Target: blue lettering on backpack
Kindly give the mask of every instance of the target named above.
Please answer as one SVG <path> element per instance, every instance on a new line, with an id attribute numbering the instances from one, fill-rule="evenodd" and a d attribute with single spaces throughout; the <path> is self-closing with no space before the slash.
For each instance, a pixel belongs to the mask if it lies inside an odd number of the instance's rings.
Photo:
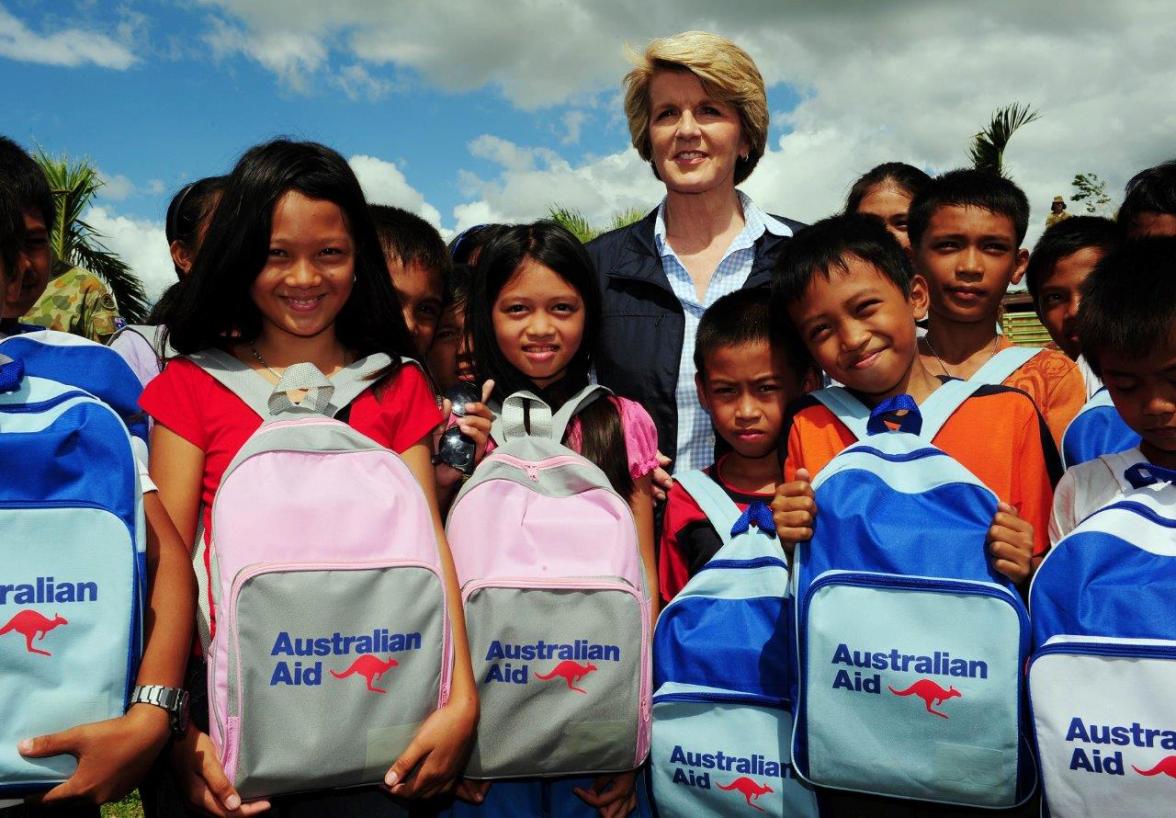
<path id="1" fill-rule="evenodd" d="M 340 679 L 355 674 L 368 678 L 368 689 L 377 692 L 386 692 L 375 687 L 372 681 L 399 663 L 390 656 L 385 660 L 375 658 L 381 655 L 419 650 L 422 645 L 422 635 L 418 633 L 395 633 L 385 628 L 377 628 L 370 633 L 352 635 L 335 632 L 331 636 L 311 637 L 292 637 L 286 630 L 277 633 L 270 656 L 317 656 L 374 655 L 371 660 L 361 664 L 358 659 L 342 673 L 331 670 L 333 676 Z M 304 665 L 301 661 L 278 660 L 275 664 L 269 685 L 317 686 L 322 684 L 322 660 Z"/>
<path id="2" fill-rule="evenodd" d="M 593 643 L 586 639 L 575 639 L 572 643 L 549 642 L 541 639 L 536 642 L 521 644 L 492 640 L 486 652 L 485 661 L 492 663 L 482 681 L 526 685 L 532 678 L 544 681 L 563 679 L 570 690 L 580 693 L 588 693 L 578 685 L 581 680 L 598 670 L 596 662 L 621 662 L 621 650 L 619 646 Z M 530 663 L 537 661 L 559 661 L 554 667 L 532 669 Z"/>

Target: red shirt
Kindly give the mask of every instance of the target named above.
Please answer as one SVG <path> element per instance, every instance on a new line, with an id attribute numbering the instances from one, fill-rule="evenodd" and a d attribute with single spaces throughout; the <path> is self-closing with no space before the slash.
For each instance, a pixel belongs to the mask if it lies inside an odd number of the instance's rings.
<path id="1" fill-rule="evenodd" d="M 261 425 L 262 419 L 228 388 L 190 361 L 180 358 L 170 362 L 162 373 L 148 384 L 140 399 L 140 405 L 154 420 L 205 452 L 201 499 L 205 541 L 210 542 L 212 502 L 226 468 L 245 442 Z M 442 421 L 427 379 L 416 365 L 406 365 L 375 389 L 368 389 L 351 403 L 349 426 L 398 453 L 409 449 Z"/>

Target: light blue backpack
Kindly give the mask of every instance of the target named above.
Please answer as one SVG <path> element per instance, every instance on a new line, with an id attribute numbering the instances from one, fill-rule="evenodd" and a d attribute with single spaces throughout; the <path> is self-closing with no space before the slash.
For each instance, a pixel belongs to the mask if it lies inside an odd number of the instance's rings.
<path id="1" fill-rule="evenodd" d="M 794 569 L 799 686 L 792 749 L 793 763 L 802 777 L 816 785 L 895 797 L 992 808 L 1011 807 L 1028 799 L 1036 783 L 1030 751 L 1022 730 L 1022 670 L 1028 649 L 1029 627 L 1025 608 L 1012 584 L 990 568 L 986 539 L 999 501 L 990 489 L 930 441 L 978 384 L 948 380 L 919 407 L 907 394 L 893 398 L 871 411 L 844 389 L 832 388 L 813 393 L 859 438 L 816 475 L 813 484 L 818 512 L 812 540 L 797 545 Z M 900 430 L 891 431 L 884 418 L 901 409 Z"/>
<path id="2" fill-rule="evenodd" d="M 1136 462 L 1124 475 L 1132 488 L 1120 499 L 1093 513 L 1055 546 L 1037 572 L 1030 594 L 1034 648 L 1028 676 L 1034 731 L 1040 759 L 1046 808 L 1054 816 L 1154 815 L 1171 814 L 1176 794 L 1176 639 L 1176 472 Z"/>
<path id="3" fill-rule="evenodd" d="M 1062 443 L 1062 461 L 1066 469 L 1101 456 L 1129 450 L 1139 445 L 1140 437 L 1126 425 L 1115 408 L 1106 387 L 1102 387 L 1092 396 L 1068 425 L 1063 434 Z"/>
<path id="4" fill-rule="evenodd" d="M 53 381 L 24 375 L 23 361 L 0 354 L 0 701 L 0 795 L 32 793 L 60 783 L 76 769 L 76 759 L 67 755 L 25 760 L 16 750 L 17 741 L 124 714 L 140 652 L 140 619 L 145 571 L 144 519 L 137 470 L 128 431 L 114 410 L 85 391 Z"/>
<path id="5" fill-rule="evenodd" d="M 743 513 L 717 484 L 699 470 L 675 476 L 678 484 L 690 494 L 718 532 L 724 545 L 663 610 L 654 633 L 654 683 L 651 776 L 655 802 L 660 816 L 736 815 L 752 807 L 773 817 L 817 815 L 815 794 L 795 777 L 790 765 L 789 743 L 792 727 L 790 688 L 791 605 L 788 596 L 789 574 L 768 507 L 755 502 Z"/>

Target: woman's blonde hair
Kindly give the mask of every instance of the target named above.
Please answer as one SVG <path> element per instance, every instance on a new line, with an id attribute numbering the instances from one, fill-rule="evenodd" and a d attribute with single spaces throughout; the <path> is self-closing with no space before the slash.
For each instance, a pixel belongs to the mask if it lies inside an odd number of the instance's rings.
<path id="1" fill-rule="evenodd" d="M 645 161 L 652 161 L 652 148 L 649 133 L 649 88 L 653 75 L 658 71 L 688 71 L 697 77 L 708 94 L 716 100 L 734 106 L 740 118 L 743 136 L 749 148 L 747 159 L 740 157 L 736 161 L 735 184 L 740 183 L 749 176 L 764 153 L 768 133 L 769 115 L 763 78 L 751 57 L 727 38 L 703 31 L 691 31 L 650 41 L 642 55 L 632 54 L 635 66 L 624 78 L 625 94 L 624 106 L 633 145 Z M 654 166 L 653 173 L 660 178 Z"/>

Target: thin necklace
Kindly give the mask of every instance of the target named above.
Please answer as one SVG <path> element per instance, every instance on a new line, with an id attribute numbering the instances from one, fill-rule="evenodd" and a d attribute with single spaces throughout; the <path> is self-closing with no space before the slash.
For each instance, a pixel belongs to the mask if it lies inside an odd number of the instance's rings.
<path id="1" fill-rule="evenodd" d="M 263 366 L 276 380 L 281 381 L 281 375 L 272 368 L 268 364 L 264 358 L 251 341 L 248 346 L 255 360 Z"/>
<path id="2" fill-rule="evenodd" d="M 956 377 L 948 369 L 945 363 L 933 346 L 929 334 L 923 336 L 930 350 L 938 362 L 943 372 L 943 374 L 950 378 Z M 1000 336 L 998 334 L 994 339 L 988 355 L 985 359 L 984 364 L 995 355 Z"/>

